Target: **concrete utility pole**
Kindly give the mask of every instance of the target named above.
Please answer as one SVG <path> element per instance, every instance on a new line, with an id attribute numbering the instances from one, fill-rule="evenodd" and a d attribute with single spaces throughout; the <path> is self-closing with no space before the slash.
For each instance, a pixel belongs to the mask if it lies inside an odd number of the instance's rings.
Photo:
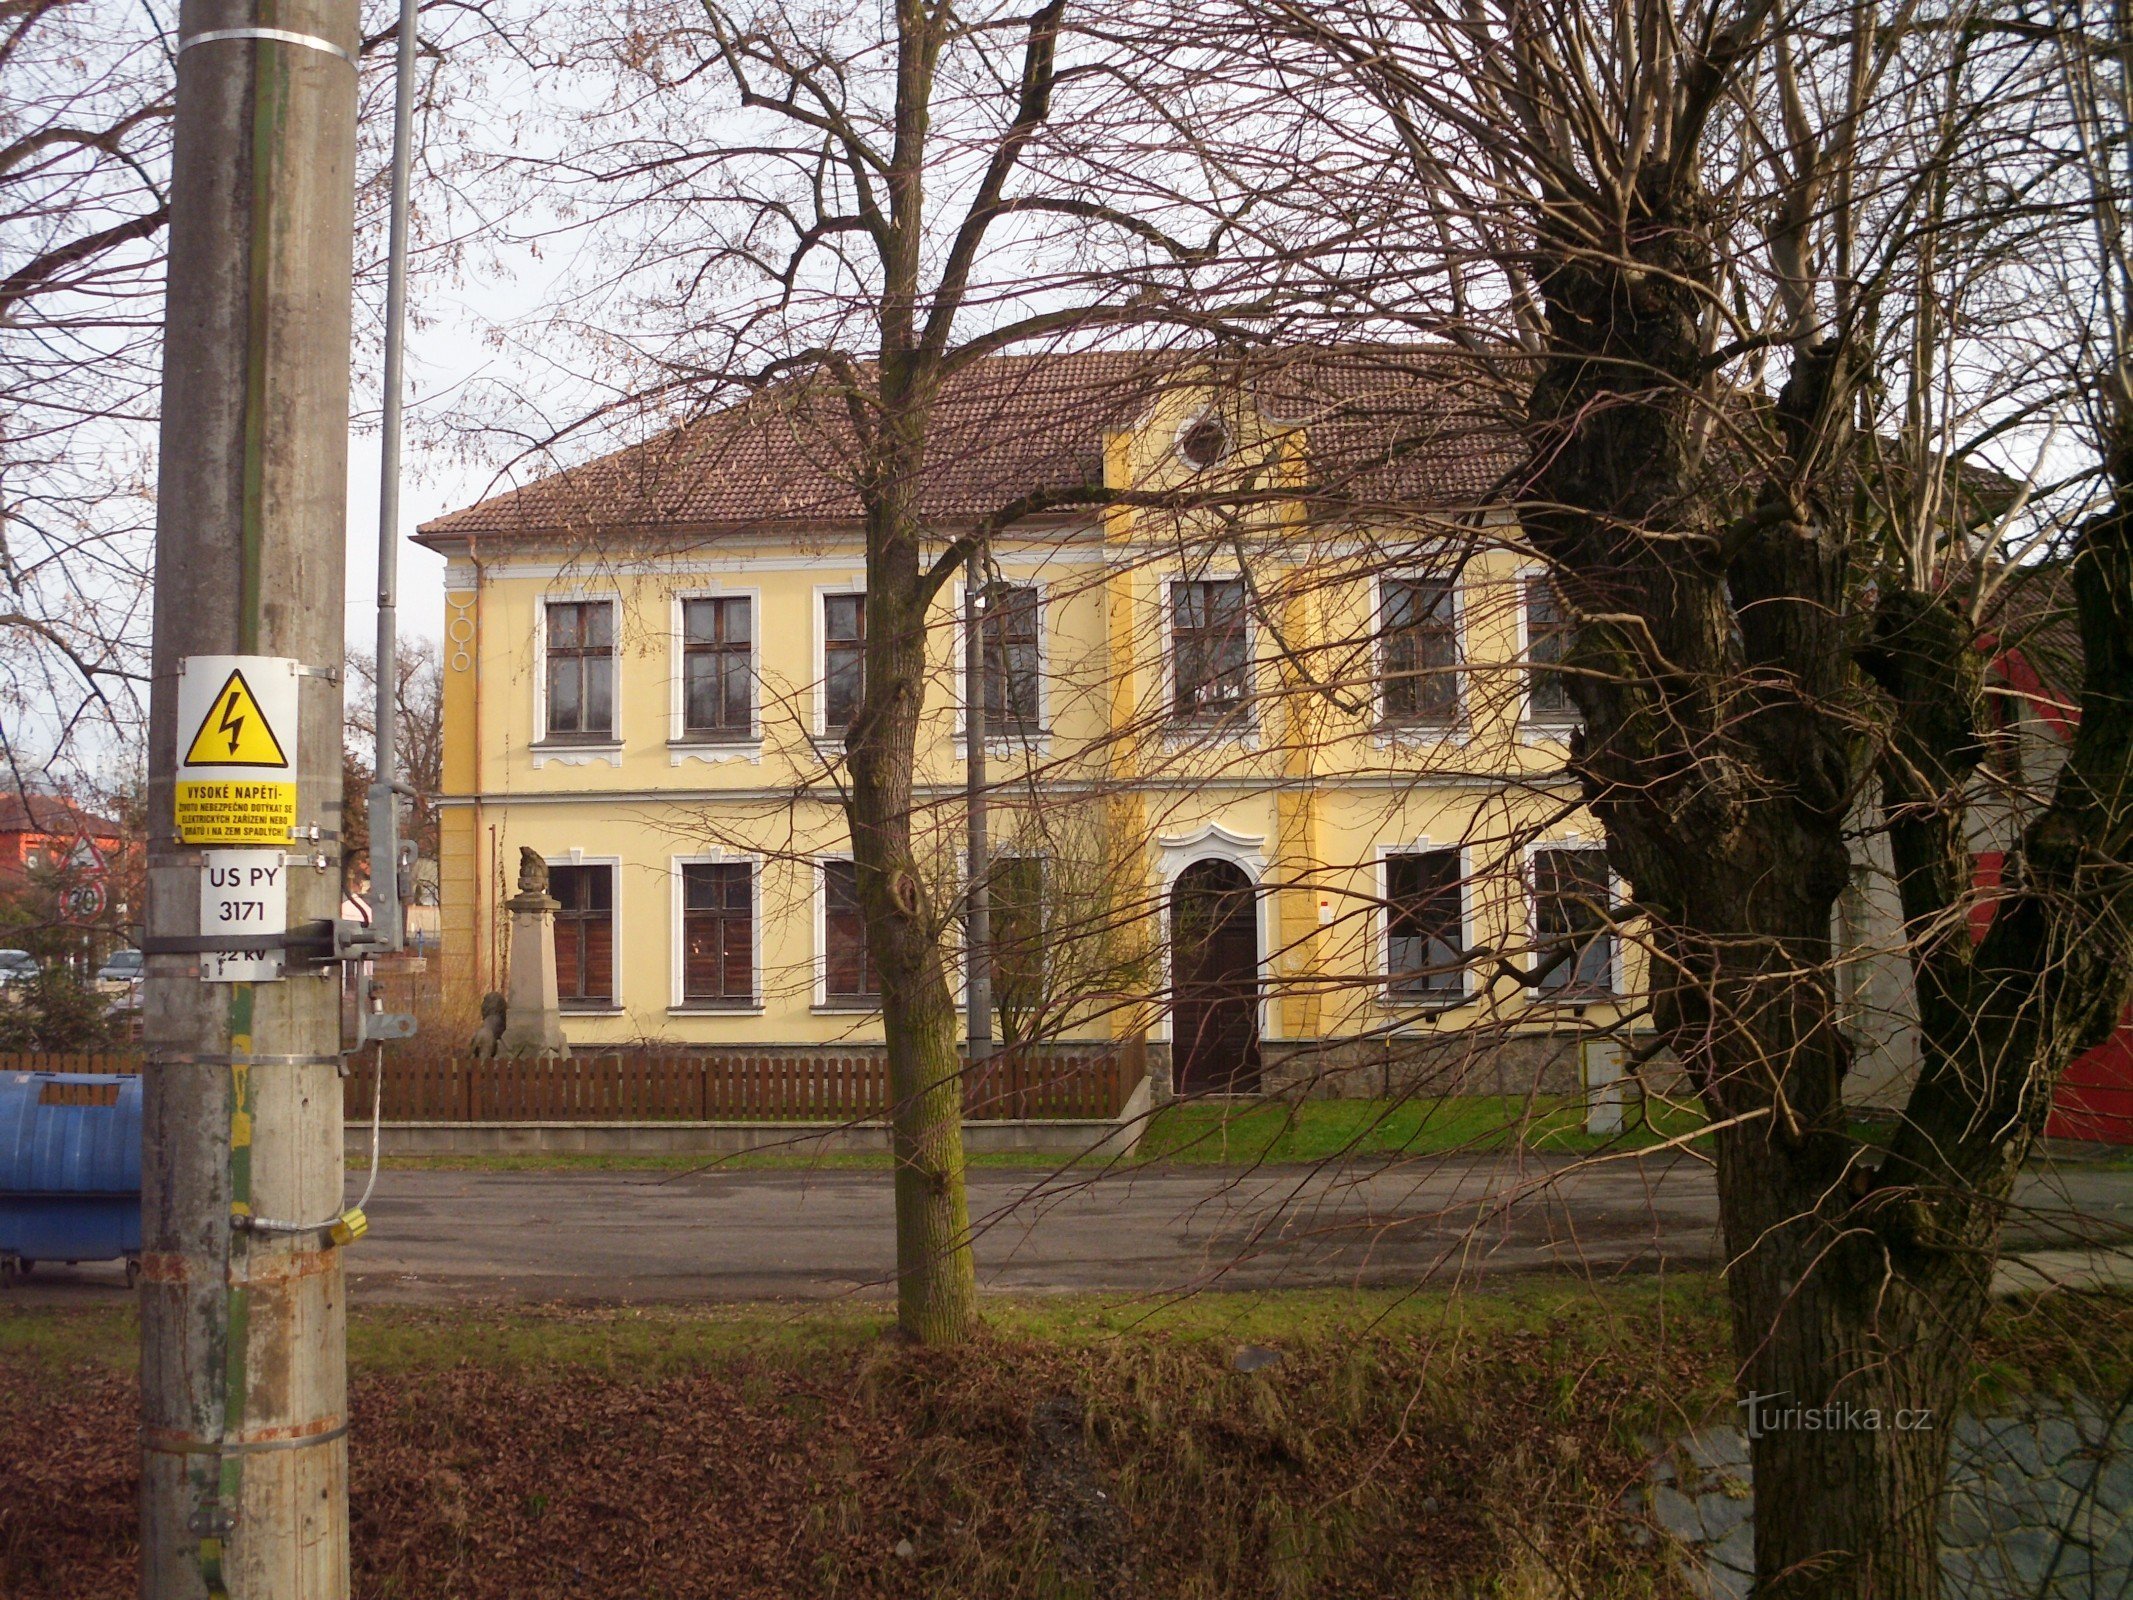
<path id="1" fill-rule="evenodd" d="M 142 1299 L 142 1594 L 150 1599 L 337 1600 L 348 1592 L 344 1277 L 328 1225 L 344 1204 L 338 967 L 281 954 L 292 939 L 338 917 L 346 471 L 358 9 L 354 0 L 183 0 L 179 36 L 151 696 Z M 277 932 L 278 904 L 229 918 L 230 938 L 206 937 L 223 896 L 206 892 L 218 857 L 249 857 L 245 870 L 277 876 L 290 938 Z M 179 683 L 238 661 L 203 717 Z M 259 784 L 188 782 L 217 764 L 257 770 Z M 204 820 L 173 826 L 181 804 Z"/>

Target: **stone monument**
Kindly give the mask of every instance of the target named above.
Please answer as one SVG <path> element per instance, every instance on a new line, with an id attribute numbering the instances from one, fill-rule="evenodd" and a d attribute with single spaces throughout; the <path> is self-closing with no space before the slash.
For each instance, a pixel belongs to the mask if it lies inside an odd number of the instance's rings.
<path id="1" fill-rule="evenodd" d="M 560 904 L 548 894 L 548 871 L 544 859 L 533 849 L 522 846 L 518 882 L 520 892 L 505 903 L 511 915 L 510 959 L 504 1021 L 495 1052 L 500 1056 L 567 1058 L 570 1051 L 561 1026 L 554 942 L 554 915 Z"/>

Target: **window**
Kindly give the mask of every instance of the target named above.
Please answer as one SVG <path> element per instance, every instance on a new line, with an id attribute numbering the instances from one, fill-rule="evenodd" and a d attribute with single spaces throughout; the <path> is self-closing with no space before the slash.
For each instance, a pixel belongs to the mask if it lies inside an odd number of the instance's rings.
<path id="1" fill-rule="evenodd" d="M 550 893 L 561 905 L 555 916 L 555 948 L 559 1001 L 564 1007 L 605 1007 L 614 1004 L 613 921 L 613 868 L 603 865 L 550 865 Z"/>
<path id="2" fill-rule="evenodd" d="M 1228 434 L 1218 419 L 1204 415 L 1187 426 L 1180 434 L 1177 447 L 1182 458 L 1195 469 L 1205 470 L 1221 460 L 1228 450 Z"/>
<path id="3" fill-rule="evenodd" d="M 1609 875 L 1604 852 L 1596 849 L 1543 849 L 1532 854 L 1536 988 L 1550 996 L 1604 995 L 1613 992 L 1614 945 Z"/>
<path id="4" fill-rule="evenodd" d="M 683 603 L 683 657 L 684 733 L 733 739 L 749 738 L 753 731 L 752 658 L 752 602 L 746 598 L 689 599 Z"/>
<path id="5" fill-rule="evenodd" d="M 1245 585 L 1241 579 L 1177 582 L 1171 587 L 1174 711 L 1181 720 L 1212 721 L 1235 711 L 1247 700 L 1250 683 Z"/>
<path id="6" fill-rule="evenodd" d="M 754 919 L 752 869 L 747 863 L 684 863 L 681 868 L 683 905 L 683 1003 L 694 1005 L 752 1005 L 754 1001 Z"/>
<path id="7" fill-rule="evenodd" d="M 981 615 L 984 688 L 983 709 L 986 734 L 1033 734 L 1039 730 L 1039 636 L 1042 610 L 1036 588 L 999 584 L 987 591 Z"/>
<path id="8" fill-rule="evenodd" d="M 1525 578 L 1523 595 L 1528 662 L 1527 714 L 1530 721 L 1559 724 L 1576 722 L 1579 715 L 1560 668 L 1571 641 L 1571 624 L 1552 578 L 1536 575 Z"/>
<path id="9" fill-rule="evenodd" d="M 824 897 L 824 1001 L 832 1006 L 874 1002 L 881 992 L 879 975 L 867 945 L 866 931 L 859 900 L 856 864 L 849 860 L 829 860 L 821 863 Z"/>
<path id="10" fill-rule="evenodd" d="M 1026 1036 L 1029 1024 L 1043 1008 L 1046 971 L 1043 858 L 1038 856 L 1002 856 L 994 859 L 987 882 L 992 1005 L 1003 1021 L 1002 1035 L 1012 1040 Z"/>
<path id="11" fill-rule="evenodd" d="M 1465 989 L 1463 908 L 1461 860 L 1458 851 L 1440 850 L 1391 855 L 1385 859 L 1388 990 L 1395 998 L 1434 998 L 1462 996 Z"/>
<path id="12" fill-rule="evenodd" d="M 865 595 L 856 593 L 826 595 L 822 599 L 824 639 L 823 721 L 825 734 L 841 737 L 856 715 L 864 693 L 865 641 Z"/>
<path id="13" fill-rule="evenodd" d="M 1459 650 L 1453 584 L 1441 580 L 1398 578 L 1384 580 L 1381 589 L 1383 713 L 1388 723 L 1442 725 L 1457 722 L 1460 713 Z"/>
<path id="14" fill-rule="evenodd" d="M 611 601 L 555 602 L 546 606 L 547 735 L 553 738 L 609 738 L 613 729 L 614 624 Z"/>

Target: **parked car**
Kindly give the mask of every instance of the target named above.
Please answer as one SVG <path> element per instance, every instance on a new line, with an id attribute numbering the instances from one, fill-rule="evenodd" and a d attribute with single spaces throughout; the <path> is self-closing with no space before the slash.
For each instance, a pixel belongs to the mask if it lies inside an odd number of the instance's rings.
<path id="1" fill-rule="evenodd" d="M 143 976 L 144 960 L 143 953 L 135 949 L 120 949 L 112 954 L 96 973 L 97 984 L 123 984 L 137 981 Z"/>
<path id="2" fill-rule="evenodd" d="M 29 951 L 18 949 L 0 949 L 0 988 L 25 984 L 36 977 L 41 970 L 38 962 Z"/>
<path id="3" fill-rule="evenodd" d="M 135 949 L 120 949 L 112 954 L 94 975 L 97 991 L 109 997 L 113 1010 L 125 1011 L 137 1009 L 141 1002 L 144 959 L 142 952 Z"/>

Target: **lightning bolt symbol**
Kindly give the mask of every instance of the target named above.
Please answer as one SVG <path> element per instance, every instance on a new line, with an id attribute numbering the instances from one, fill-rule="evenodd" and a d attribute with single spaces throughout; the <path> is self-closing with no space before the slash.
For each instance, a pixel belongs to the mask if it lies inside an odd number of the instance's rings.
<path id="1" fill-rule="evenodd" d="M 217 732 L 227 732 L 229 736 L 229 754 L 234 756 L 238 748 L 240 733 L 245 719 L 244 715 L 236 714 L 236 710 L 242 699 L 241 691 L 232 688 L 217 727 Z"/>

